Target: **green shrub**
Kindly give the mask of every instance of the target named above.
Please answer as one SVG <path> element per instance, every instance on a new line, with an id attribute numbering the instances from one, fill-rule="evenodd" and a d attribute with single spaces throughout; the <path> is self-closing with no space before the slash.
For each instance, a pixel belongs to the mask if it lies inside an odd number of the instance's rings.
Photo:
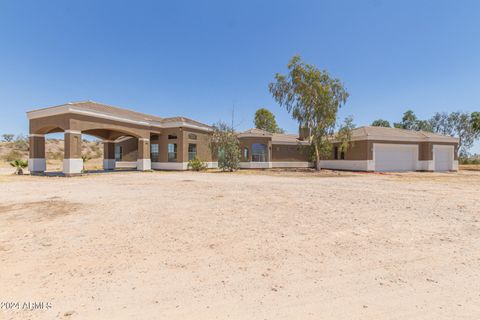
<path id="1" fill-rule="evenodd" d="M 188 168 L 194 171 L 202 171 L 207 169 L 207 163 L 197 158 L 195 158 L 193 159 L 188 161 Z"/>
<path id="2" fill-rule="evenodd" d="M 16 168 L 15 174 L 22 175 L 23 175 L 23 168 L 24 170 L 27 166 L 28 168 L 28 162 L 25 160 L 20 159 L 16 159 L 11 162 L 10 163 L 11 166 Z"/>

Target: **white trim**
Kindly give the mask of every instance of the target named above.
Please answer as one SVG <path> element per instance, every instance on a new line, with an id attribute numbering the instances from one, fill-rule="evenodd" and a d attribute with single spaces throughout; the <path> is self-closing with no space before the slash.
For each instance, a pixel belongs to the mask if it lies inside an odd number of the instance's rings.
<path id="1" fill-rule="evenodd" d="M 45 134 L 29 134 L 29 137 L 45 137 Z"/>
<path id="2" fill-rule="evenodd" d="M 313 163 L 304 161 L 305 162 L 295 162 L 293 161 L 289 162 L 272 162 L 271 168 L 310 168 L 314 166 L 314 164 Z"/>
<path id="3" fill-rule="evenodd" d="M 63 173 L 66 174 L 79 174 L 82 172 L 83 168 L 83 160 L 81 159 L 68 158 L 63 160 Z"/>
<path id="4" fill-rule="evenodd" d="M 151 159 L 138 159 L 137 162 L 137 170 L 140 171 L 147 171 L 152 169 L 151 163 Z"/>
<path id="5" fill-rule="evenodd" d="M 454 160 L 453 163 L 452 171 L 458 171 L 459 167 L 459 163 L 458 160 Z"/>
<path id="6" fill-rule="evenodd" d="M 186 127 L 210 132 L 214 130 L 213 129 L 208 127 L 204 127 L 199 125 L 192 124 L 187 122 L 167 122 L 163 123 L 159 122 L 154 122 L 159 124 L 161 128 L 167 128 L 182 127 Z"/>
<path id="7" fill-rule="evenodd" d="M 272 162 L 240 162 L 240 168 L 247 169 L 265 169 L 272 168 Z"/>
<path id="8" fill-rule="evenodd" d="M 28 159 L 28 167 L 30 172 L 44 172 L 46 169 L 46 162 L 45 158 L 32 158 Z"/>
<path id="9" fill-rule="evenodd" d="M 103 162 L 103 169 L 106 170 L 114 170 L 116 166 L 116 162 L 115 159 L 104 159 Z"/>
<path id="10" fill-rule="evenodd" d="M 77 134 L 82 134 L 82 132 L 77 130 L 64 130 L 64 133 Z"/>
<path id="11" fill-rule="evenodd" d="M 188 168 L 188 162 L 152 162 L 152 169 L 161 170 L 187 170 Z"/>
<path id="12" fill-rule="evenodd" d="M 434 166 L 434 161 L 432 160 L 419 160 L 417 163 L 417 170 L 422 171 L 434 171 L 435 167 Z"/>
<path id="13" fill-rule="evenodd" d="M 150 139 L 148 138 L 138 138 L 139 141 L 150 141 Z"/>
<path id="14" fill-rule="evenodd" d="M 116 161 L 115 166 L 117 168 L 136 168 L 137 166 L 137 162 L 135 161 Z"/>
<path id="15" fill-rule="evenodd" d="M 206 162 L 207 168 L 218 168 L 218 162 Z"/>
<path id="16" fill-rule="evenodd" d="M 321 168 L 337 170 L 361 171 L 373 171 L 373 164 L 372 166 L 373 160 L 320 160 L 320 166 Z"/>

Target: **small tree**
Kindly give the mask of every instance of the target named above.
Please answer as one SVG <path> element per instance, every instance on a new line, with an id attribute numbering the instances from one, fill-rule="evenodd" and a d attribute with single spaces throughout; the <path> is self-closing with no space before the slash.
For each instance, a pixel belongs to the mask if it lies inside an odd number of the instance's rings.
<path id="1" fill-rule="evenodd" d="M 24 170 L 27 166 L 28 168 L 28 162 L 25 160 L 19 159 L 13 160 L 15 161 L 10 162 L 10 165 L 16 169 L 15 174 L 19 175 L 23 175 L 23 168 Z"/>
<path id="2" fill-rule="evenodd" d="M 2 140 L 5 142 L 12 142 L 14 138 L 14 135 L 12 134 L 2 134 Z"/>
<path id="3" fill-rule="evenodd" d="M 271 133 L 282 133 L 285 131 L 284 130 L 278 127 L 275 117 L 272 112 L 264 108 L 259 108 L 255 113 L 254 123 L 256 128 L 259 129 L 264 130 Z"/>
<path id="4" fill-rule="evenodd" d="M 339 129 L 336 135 L 336 141 L 338 141 L 339 145 L 339 151 L 342 152 L 346 152 L 351 145 L 352 143 L 352 132 L 355 127 L 352 116 L 348 116 L 350 117 L 345 118 L 344 122 L 340 125 Z"/>
<path id="5" fill-rule="evenodd" d="M 288 64 L 289 73 L 285 76 L 277 73 L 275 76 L 276 82 L 270 83 L 269 89 L 273 97 L 281 106 L 286 108 L 299 123 L 301 127 L 306 128 L 310 133 L 309 141 L 314 151 L 316 163 L 316 169 L 320 171 L 320 161 L 321 157 L 328 155 L 331 149 L 331 138 L 333 137 L 337 118 L 337 113 L 340 107 L 345 104 L 349 95 L 340 80 L 332 77 L 327 71 L 320 71 L 314 66 L 303 62 L 299 56 L 294 56 Z"/>
<path id="6" fill-rule="evenodd" d="M 386 120 L 381 119 L 377 119 L 372 122 L 371 126 L 380 127 L 391 127 L 390 122 Z"/>
<path id="7" fill-rule="evenodd" d="M 218 165 L 221 170 L 231 172 L 238 169 L 240 164 L 241 152 L 238 139 L 233 129 L 223 122 L 218 123 L 213 125 L 214 131 L 210 138 L 210 142 L 209 144 L 212 154 L 216 154 L 218 157 Z"/>
<path id="8" fill-rule="evenodd" d="M 83 164 L 82 172 L 86 172 L 86 163 L 92 158 L 88 155 L 83 155 L 81 156 Z"/>

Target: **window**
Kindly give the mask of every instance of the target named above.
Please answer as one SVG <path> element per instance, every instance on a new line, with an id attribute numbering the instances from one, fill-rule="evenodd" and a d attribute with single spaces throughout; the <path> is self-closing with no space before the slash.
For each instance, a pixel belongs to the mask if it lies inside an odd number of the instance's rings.
<path id="1" fill-rule="evenodd" d="M 159 162 L 158 161 L 159 145 L 157 144 L 151 144 L 151 161 L 155 162 Z"/>
<path id="2" fill-rule="evenodd" d="M 171 140 L 177 139 L 177 135 L 168 135 L 168 139 Z"/>
<path id="3" fill-rule="evenodd" d="M 121 161 L 122 159 L 122 151 L 123 151 L 121 146 L 116 145 L 115 148 L 115 160 L 117 161 Z"/>
<path id="4" fill-rule="evenodd" d="M 244 147 L 243 152 L 243 156 L 245 160 L 248 160 L 249 156 L 249 151 L 247 147 Z"/>
<path id="5" fill-rule="evenodd" d="M 197 135 L 192 133 L 189 133 L 188 135 L 188 139 L 195 140 L 197 140 Z"/>
<path id="6" fill-rule="evenodd" d="M 196 158 L 197 156 L 197 145 L 195 144 L 189 144 L 188 147 L 188 160 L 192 160 Z"/>
<path id="7" fill-rule="evenodd" d="M 336 145 L 334 148 L 334 159 L 337 160 L 338 160 L 338 148 Z"/>
<path id="8" fill-rule="evenodd" d="M 252 161 L 255 162 L 266 162 L 267 160 L 267 146 L 264 144 L 258 144 L 258 143 L 252 145 Z"/>
<path id="9" fill-rule="evenodd" d="M 168 162 L 176 162 L 177 160 L 177 144 L 168 144 Z"/>

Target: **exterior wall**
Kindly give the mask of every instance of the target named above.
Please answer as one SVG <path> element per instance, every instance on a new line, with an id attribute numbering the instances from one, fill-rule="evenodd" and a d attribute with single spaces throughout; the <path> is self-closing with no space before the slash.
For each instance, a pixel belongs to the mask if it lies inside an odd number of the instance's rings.
<path id="1" fill-rule="evenodd" d="M 122 147 L 122 157 L 121 161 L 129 162 L 133 161 L 137 161 L 138 155 L 138 139 L 133 137 L 131 138 L 115 144 Z"/>
<path id="2" fill-rule="evenodd" d="M 272 149 L 271 137 L 243 137 L 239 139 L 241 151 L 241 162 L 251 162 L 252 160 L 252 145 L 256 143 L 265 144 L 267 145 L 267 150 L 268 154 L 267 157 L 267 161 L 271 161 Z M 249 151 L 248 153 L 248 157 L 244 159 L 244 147 L 247 147 Z"/>
<path id="3" fill-rule="evenodd" d="M 308 162 L 309 160 L 308 150 L 308 146 L 297 145 L 293 144 L 284 145 L 278 144 L 272 144 L 272 155 L 271 162 Z"/>
<path id="4" fill-rule="evenodd" d="M 418 156 L 416 169 L 420 171 L 433 171 L 434 166 L 433 159 L 433 147 L 436 145 L 452 145 L 457 150 L 457 143 L 435 142 L 422 142 L 400 141 L 378 140 L 362 140 L 352 142 L 349 148 L 345 154 L 345 159 L 341 160 L 339 155 L 339 160 L 334 160 L 334 148 L 332 148 L 332 154 L 321 162 L 321 167 L 323 168 L 343 170 L 350 170 L 371 171 L 375 171 L 375 165 L 373 152 L 374 148 L 374 144 L 390 144 L 413 145 L 418 146 Z M 454 152 L 454 169 L 455 167 L 455 163 L 458 163 L 457 152 Z M 332 146 L 339 146 L 336 143 Z"/>
<path id="5" fill-rule="evenodd" d="M 209 162 L 213 161 L 212 153 L 209 147 L 209 140 L 210 134 L 199 130 L 189 129 L 191 128 L 185 128 L 183 131 L 183 158 L 185 162 L 188 162 L 188 144 L 197 144 L 197 158 L 203 161 Z M 196 135 L 197 139 L 190 139 L 188 134 L 192 134 Z"/>
<path id="6" fill-rule="evenodd" d="M 173 143 L 177 144 L 177 162 L 183 162 L 184 157 L 183 156 L 183 132 L 182 128 L 167 128 L 169 129 L 164 129 L 160 135 L 158 135 L 158 138 L 151 141 L 151 144 L 159 144 L 159 149 L 158 162 L 168 162 L 168 144 Z M 168 135 L 176 135 L 178 139 L 168 139 Z"/>

